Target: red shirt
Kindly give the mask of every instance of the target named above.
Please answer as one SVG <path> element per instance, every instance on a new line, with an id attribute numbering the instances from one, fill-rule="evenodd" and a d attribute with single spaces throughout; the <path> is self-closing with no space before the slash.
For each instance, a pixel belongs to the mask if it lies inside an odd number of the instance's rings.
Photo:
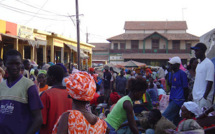
<path id="1" fill-rule="evenodd" d="M 58 119 L 61 114 L 68 110 L 72 110 L 72 99 L 70 98 L 68 98 L 68 92 L 67 92 L 65 87 L 61 86 L 56 86 L 49 89 L 47 90 L 42 93 L 40 98 L 44 106 L 43 110 L 42 108 L 43 124 L 41 128 L 40 133 L 41 134 L 51 134 L 52 132 L 53 127 L 54 129 L 54 124 L 56 123 Z"/>

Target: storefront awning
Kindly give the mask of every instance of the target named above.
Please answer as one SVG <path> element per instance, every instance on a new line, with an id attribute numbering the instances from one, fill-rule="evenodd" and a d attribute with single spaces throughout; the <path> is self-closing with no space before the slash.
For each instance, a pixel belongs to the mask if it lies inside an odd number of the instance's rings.
<path id="1" fill-rule="evenodd" d="M 83 59 L 88 59 L 90 57 L 86 54 L 85 54 L 83 49 L 80 49 L 80 57 Z M 77 47 L 74 46 L 69 44 L 63 43 L 66 45 L 72 50 L 75 50 L 73 51 L 77 52 Z"/>
<path id="2" fill-rule="evenodd" d="M 88 55 L 83 52 L 83 50 L 80 50 L 80 57 L 83 59 L 88 59 L 90 57 Z"/>
<path id="3" fill-rule="evenodd" d="M 38 46 L 40 45 L 45 46 L 47 45 L 47 41 L 46 40 L 42 40 L 35 38 L 36 41 Z"/>
<path id="4" fill-rule="evenodd" d="M 92 51 L 88 49 L 82 49 L 83 51 L 88 53 L 92 54 Z"/>
<path id="5" fill-rule="evenodd" d="M 76 53 L 77 51 L 77 47 L 74 46 L 69 44 L 63 43 L 70 48 L 70 49 L 75 51 Z"/>
<path id="6" fill-rule="evenodd" d="M 19 37 L 14 35 L 5 34 L 1 33 L 0 35 L 2 36 L 0 37 L 4 36 L 13 38 L 18 39 L 19 39 Z"/>

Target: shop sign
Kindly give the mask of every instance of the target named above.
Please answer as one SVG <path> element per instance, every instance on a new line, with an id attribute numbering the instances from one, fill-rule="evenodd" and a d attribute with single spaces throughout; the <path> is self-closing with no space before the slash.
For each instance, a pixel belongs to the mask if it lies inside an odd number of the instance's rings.
<path id="1" fill-rule="evenodd" d="M 64 42 L 58 39 L 53 39 L 54 45 L 55 46 L 59 47 L 63 47 L 63 44 Z"/>
<path id="2" fill-rule="evenodd" d="M 120 55 L 112 55 L 111 57 L 110 55 L 110 60 L 122 60 L 122 56 Z"/>
<path id="3" fill-rule="evenodd" d="M 42 40 L 46 40 L 46 36 L 44 35 L 39 34 L 35 33 L 34 32 L 34 37 L 37 39 Z"/>
<path id="4" fill-rule="evenodd" d="M 23 38 L 30 39 L 34 40 L 33 29 L 34 28 L 30 28 L 25 26 L 19 26 L 18 35 L 18 36 Z"/>

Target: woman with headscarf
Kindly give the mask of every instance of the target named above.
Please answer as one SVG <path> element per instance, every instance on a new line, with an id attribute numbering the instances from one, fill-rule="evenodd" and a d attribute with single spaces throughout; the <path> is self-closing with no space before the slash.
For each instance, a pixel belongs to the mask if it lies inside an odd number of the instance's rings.
<path id="1" fill-rule="evenodd" d="M 110 130 L 110 134 L 116 134 L 116 130 L 119 129 L 120 125 L 127 120 L 128 120 L 128 124 L 133 134 L 139 134 L 137 126 L 134 118 L 133 103 L 134 101 L 139 100 L 141 99 L 146 90 L 148 86 L 145 79 L 142 78 L 142 76 L 138 77 L 137 76 L 134 80 L 133 78 L 129 79 L 128 84 L 128 88 L 130 91 L 130 93 L 119 100 L 118 101 L 114 107 L 105 120 L 107 123 L 108 127 Z"/>
<path id="2" fill-rule="evenodd" d="M 74 110 L 69 110 L 63 114 L 55 125 L 54 129 L 53 130 L 53 134 L 68 134 L 66 133 L 72 134 L 76 133 L 87 134 L 87 133 L 94 134 L 102 134 L 106 133 L 106 130 L 107 126 L 105 122 L 97 117 L 97 116 L 91 113 L 86 107 L 90 100 L 92 100 L 96 90 L 96 85 L 94 80 L 92 76 L 91 76 L 86 72 L 78 72 L 72 74 L 67 78 L 65 80 L 67 90 L 70 96 L 71 96 L 73 100 L 72 109 Z"/>
<path id="3" fill-rule="evenodd" d="M 46 74 L 47 76 L 47 71 L 45 70 L 40 70 L 37 77 L 37 80 L 39 88 L 39 93 L 41 93 L 49 88 L 46 82 L 47 81 Z"/>
<path id="4" fill-rule="evenodd" d="M 202 113 L 200 108 L 195 102 L 189 101 L 188 102 L 184 102 L 184 103 L 181 108 L 180 113 L 181 117 L 184 119 L 179 123 L 177 128 L 176 131 L 182 131 L 182 129 L 186 130 L 191 129 L 189 130 L 196 129 L 201 129 L 200 125 L 196 122 L 196 118 Z M 189 124 L 188 122 L 195 124 L 195 126 L 192 126 L 193 128 L 184 128 L 184 125 L 188 123 Z M 188 125 L 186 125 L 186 127 L 190 126 Z"/>

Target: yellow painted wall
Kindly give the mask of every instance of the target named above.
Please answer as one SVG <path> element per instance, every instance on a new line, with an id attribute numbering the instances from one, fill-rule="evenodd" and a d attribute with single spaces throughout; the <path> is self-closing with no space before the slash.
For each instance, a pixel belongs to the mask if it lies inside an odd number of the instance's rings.
<path id="1" fill-rule="evenodd" d="M 5 35 L 6 31 L 6 21 L 0 20 L 0 33 L 4 33 Z"/>

